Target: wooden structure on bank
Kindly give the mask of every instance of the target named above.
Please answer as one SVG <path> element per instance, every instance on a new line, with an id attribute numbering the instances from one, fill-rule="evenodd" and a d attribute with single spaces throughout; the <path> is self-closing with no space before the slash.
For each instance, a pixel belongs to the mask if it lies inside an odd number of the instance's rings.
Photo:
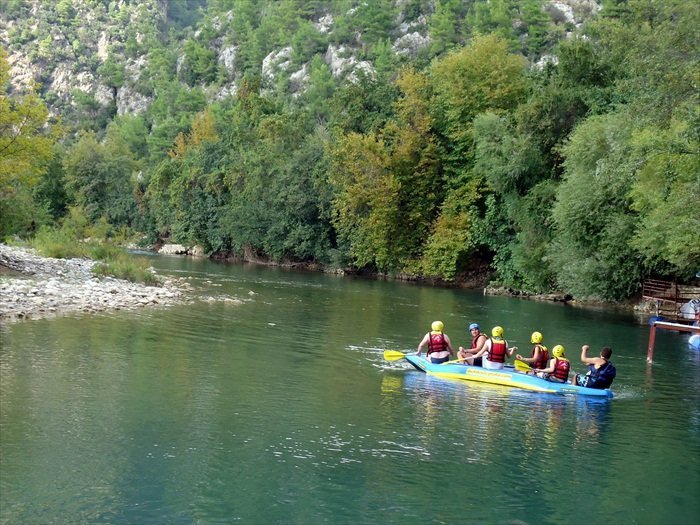
<path id="1" fill-rule="evenodd" d="M 648 347 L 647 359 L 647 363 L 650 364 L 653 362 L 653 357 L 656 334 L 656 329 L 658 328 L 675 331 L 684 332 L 688 332 L 696 334 L 700 334 L 700 326 L 694 326 L 685 324 L 665 322 L 663 321 L 653 321 L 651 324 Z"/>
<path id="2" fill-rule="evenodd" d="M 697 322 L 700 318 L 700 309 L 696 308 L 700 300 L 700 287 L 681 285 L 675 282 L 651 279 L 646 279 L 643 284 L 642 295 L 644 299 L 654 301 L 656 308 L 656 318 L 650 321 L 650 330 L 647 355 L 647 363 L 652 364 L 657 328 L 674 331 L 700 334 L 700 327 Z M 686 308 L 684 313 L 681 308 L 690 303 L 694 309 Z"/>
<path id="3" fill-rule="evenodd" d="M 661 317 L 665 320 L 676 323 L 693 323 L 696 319 L 694 316 L 681 313 L 681 308 L 687 303 L 694 299 L 700 300 L 700 287 L 691 286 L 678 284 L 675 282 L 651 279 L 644 280 L 642 292 L 643 299 L 654 301 L 656 305 L 656 316 Z"/>

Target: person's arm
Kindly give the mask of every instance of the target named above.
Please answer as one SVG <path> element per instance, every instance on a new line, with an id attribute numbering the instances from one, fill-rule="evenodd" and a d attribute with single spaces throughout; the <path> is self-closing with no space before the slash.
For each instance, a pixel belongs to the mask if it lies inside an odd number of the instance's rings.
<path id="1" fill-rule="evenodd" d="M 458 354 L 460 358 L 463 358 L 470 357 L 471 351 L 470 349 L 465 348 L 461 346 L 459 346 L 458 350 Z"/>
<path id="2" fill-rule="evenodd" d="M 541 369 L 534 369 L 535 372 L 552 373 L 554 372 L 556 365 L 556 358 L 552 358 L 549 362 L 547 368 Z"/>
<path id="3" fill-rule="evenodd" d="M 459 358 L 460 363 L 464 363 L 466 359 L 473 358 L 473 353 L 477 350 L 475 349 L 469 348 L 465 348 L 461 346 L 460 346 L 457 354 L 458 360 Z"/>
<path id="4" fill-rule="evenodd" d="M 512 357 L 513 353 L 518 350 L 518 347 L 514 346 L 515 347 L 508 348 L 508 344 L 507 340 L 505 341 L 506 347 L 506 353 L 508 357 Z"/>
<path id="5" fill-rule="evenodd" d="M 534 355 L 531 357 L 524 357 L 519 354 L 516 354 L 516 359 L 527 363 L 533 363 L 537 362 L 540 356 L 541 351 L 539 345 L 534 346 Z"/>
<path id="6" fill-rule="evenodd" d="M 479 334 L 476 341 L 476 346 L 473 348 L 465 348 L 460 346 L 459 349 L 465 357 L 474 357 L 474 354 L 478 353 L 483 347 L 485 343 L 488 339 L 485 335 Z"/>
<path id="7" fill-rule="evenodd" d="M 473 353 L 471 357 L 476 358 L 481 357 L 485 354 L 487 353 L 490 348 L 491 344 L 491 340 L 487 338 L 486 338 L 485 342 L 477 352 Z"/>
<path id="8" fill-rule="evenodd" d="M 419 344 L 417 348 L 416 356 L 417 355 L 421 355 L 422 348 L 427 344 L 430 334 L 428 333 L 427 332 Z"/>
<path id="9" fill-rule="evenodd" d="M 454 357 L 454 351 L 451 342 L 450 337 L 445 334 L 444 333 L 444 338 L 450 353 L 451 357 Z"/>
<path id="10" fill-rule="evenodd" d="M 584 364 L 589 365 L 600 365 L 603 360 L 599 357 L 587 357 L 587 353 L 589 349 L 589 345 L 583 345 L 581 353 L 581 360 Z"/>
<path id="11" fill-rule="evenodd" d="M 477 339 L 476 346 L 473 350 L 473 354 L 481 350 L 485 346 L 486 342 L 488 339 L 485 335 L 481 334 L 480 334 Z"/>

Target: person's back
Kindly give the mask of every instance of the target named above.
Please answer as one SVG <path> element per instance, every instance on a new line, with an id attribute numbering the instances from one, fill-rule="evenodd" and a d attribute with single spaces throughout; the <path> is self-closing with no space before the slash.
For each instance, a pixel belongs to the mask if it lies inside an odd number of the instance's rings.
<path id="1" fill-rule="evenodd" d="M 482 364 L 483 368 L 496 370 L 503 369 L 507 357 L 510 357 L 518 347 L 509 348 L 507 340 L 504 339 L 504 331 L 502 327 L 497 326 L 492 329 L 492 336 L 486 342 L 484 346 L 485 353 Z"/>
<path id="2" fill-rule="evenodd" d="M 531 355 L 530 358 L 524 357 L 519 354 L 516 355 L 516 359 L 528 364 L 533 369 L 541 369 L 547 367 L 550 359 L 549 353 L 546 346 L 542 344 L 543 340 L 543 336 L 541 332 L 536 331 L 531 334 L 531 343 L 534 345 L 531 351 Z"/>
<path id="3" fill-rule="evenodd" d="M 590 376 L 589 374 L 588 386 L 592 388 L 597 388 L 604 389 L 610 387 L 616 375 L 616 369 L 610 360 L 612 353 L 612 349 L 608 347 L 604 347 L 601 351 L 600 357 L 604 362 L 598 364 L 597 366 L 593 364 L 589 365 Z"/>
<path id="4" fill-rule="evenodd" d="M 561 345 L 556 345 L 551 352 L 553 356 L 550 360 L 547 367 L 542 369 L 535 369 L 537 376 L 553 382 L 564 383 L 568 380 L 568 376 L 570 371 L 570 363 L 565 354 L 565 348 Z"/>
<path id="5" fill-rule="evenodd" d="M 537 356 L 537 363 L 545 364 L 549 362 L 550 358 L 549 352 L 547 348 L 543 345 L 536 345 L 538 346 L 537 350 L 539 350 L 539 357 L 537 355 L 537 351 L 533 348 L 533 357 Z"/>
<path id="6" fill-rule="evenodd" d="M 427 345 L 427 350 L 426 357 L 430 362 L 438 364 L 446 362 L 454 354 L 449 336 L 443 333 L 444 325 L 441 321 L 434 321 L 431 326 L 431 332 L 426 333 L 418 346 L 416 355 L 420 355 L 423 347 Z"/>
<path id="7" fill-rule="evenodd" d="M 572 380 L 572 384 L 590 388 L 603 389 L 610 388 L 613 381 L 616 376 L 616 369 L 610 360 L 612 354 L 612 350 L 609 346 L 602 349 L 599 357 L 588 357 L 587 352 L 590 347 L 587 345 L 582 345 L 581 361 L 588 366 L 589 370 L 585 375 L 575 374 Z"/>

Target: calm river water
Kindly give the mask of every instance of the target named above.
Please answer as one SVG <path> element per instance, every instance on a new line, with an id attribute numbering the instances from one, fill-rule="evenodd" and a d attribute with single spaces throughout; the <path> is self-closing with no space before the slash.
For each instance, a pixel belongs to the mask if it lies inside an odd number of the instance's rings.
<path id="1" fill-rule="evenodd" d="M 0 331 L 0 523 L 5 524 L 420 524 L 700 524 L 700 354 L 687 348 L 687 334 L 660 332 L 653 366 L 645 364 L 648 328 L 627 315 L 500 297 L 483 297 L 480 293 L 179 258 L 151 257 L 159 272 L 189 277 L 195 289 L 192 303 L 168 308 L 48 319 L 3 325 Z M 526 350 L 532 330 L 543 331 L 546 345 L 563 344 L 579 372 L 580 345 L 612 345 L 618 373 L 612 402 L 565 397 L 428 377 L 401 361 L 388 363 L 381 358 L 384 348 L 411 351 L 436 318 L 456 344 L 466 344 L 468 322 L 504 326 L 508 340 Z"/>

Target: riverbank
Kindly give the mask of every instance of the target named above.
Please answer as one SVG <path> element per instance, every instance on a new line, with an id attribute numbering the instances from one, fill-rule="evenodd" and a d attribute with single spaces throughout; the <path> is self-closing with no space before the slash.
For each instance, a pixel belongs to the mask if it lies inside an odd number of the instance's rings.
<path id="1" fill-rule="evenodd" d="M 95 261 L 88 259 L 60 259 L 40 257 L 33 249 L 0 244 L 0 321 L 11 321 L 49 317 L 73 313 L 94 313 L 111 310 L 132 309 L 150 306 L 166 306 L 189 299 L 191 288 L 188 282 L 182 279 L 161 278 L 161 286 L 151 286 L 108 277 L 96 277 L 91 271 Z M 423 281 L 426 285 L 457 287 L 471 289 L 482 289 L 485 295 L 503 295 L 543 301 L 560 302 L 579 307 L 635 311 L 641 322 L 649 315 L 649 308 L 633 302 L 615 305 L 578 301 L 565 294 L 529 294 L 508 288 L 488 286 L 488 272 L 483 268 L 478 268 L 451 284 Z M 301 266 L 310 271 L 325 271 L 316 265 Z M 266 264 L 261 260 L 249 261 L 258 264 Z M 207 300 L 232 300 L 228 298 L 222 299 L 208 298 Z M 231 262 L 232 258 L 218 257 Z M 367 275 L 368 278 L 380 278 Z"/>
<path id="2" fill-rule="evenodd" d="M 189 287 L 185 281 L 159 276 L 161 286 L 151 286 L 108 277 L 95 276 L 91 271 L 95 261 L 87 259 L 60 259 L 40 257 L 33 249 L 0 244 L 0 321 L 11 321 L 49 317 L 71 313 L 93 313 L 112 310 L 133 309 L 151 306 L 167 306 L 184 300 Z"/>

